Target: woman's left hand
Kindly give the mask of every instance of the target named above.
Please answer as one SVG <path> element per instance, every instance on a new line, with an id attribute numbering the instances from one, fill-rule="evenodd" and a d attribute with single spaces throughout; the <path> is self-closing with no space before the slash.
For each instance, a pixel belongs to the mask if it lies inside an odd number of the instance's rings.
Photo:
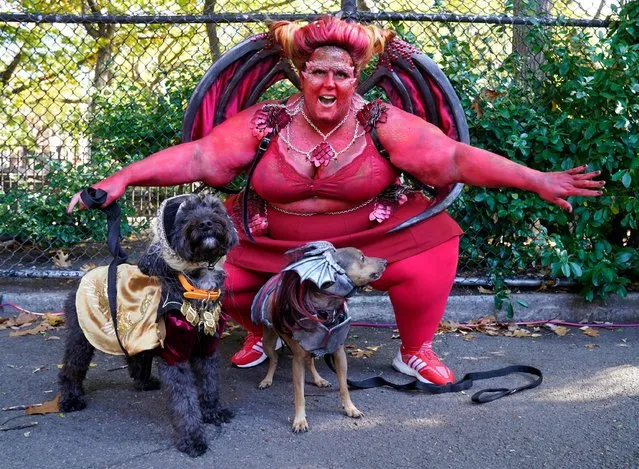
<path id="1" fill-rule="evenodd" d="M 573 208 L 570 203 L 565 199 L 571 196 L 598 196 L 602 194 L 601 188 L 605 185 L 605 181 L 598 181 L 593 179 L 600 175 L 602 171 L 595 171 L 586 173 L 587 165 L 578 167 L 559 172 L 555 172 L 541 173 L 540 182 L 539 186 L 536 191 L 539 196 L 544 200 L 559 206 L 571 213 Z"/>

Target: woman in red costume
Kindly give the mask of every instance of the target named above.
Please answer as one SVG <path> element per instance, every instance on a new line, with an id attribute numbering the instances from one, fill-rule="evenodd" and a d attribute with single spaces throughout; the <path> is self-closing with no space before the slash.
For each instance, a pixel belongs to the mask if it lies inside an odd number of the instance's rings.
<path id="1" fill-rule="evenodd" d="M 166 186 L 201 181 L 213 187 L 223 187 L 251 166 L 261 137 L 274 126 L 278 132 L 255 170 L 248 193 L 250 227 L 254 242 L 241 233 L 241 243 L 227 256 L 226 269 L 228 273 L 224 309 L 248 331 L 243 347 L 231 359 L 237 367 L 252 367 L 266 359 L 261 342 L 261 328 L 250 321 L 250 307 L 253 297 L 266 280 L 286 264 L 283 252 L 314 240 L 328 240 L 337 247 L 356 246 L 369 256 L 384 257 L 389 263 L 384 275 L 372 286 L 389 294 L 401 337 L 401 347 L 392 363 L 395 368 L 422 381 L 443 384 L 454 380 L 452 371 L 443 364 L 430 347 L 455 278 L 461 229 L 445 211 L 409 228 L 387 235 L 389 229 L 423 211 L 430 203 L 421 193 L 409 191 L 396 182 L 401 172 L 435 188 L 457 183 L 496 188 L 509 187 L 535 192 L 544 200 L 571 211 L 567 196 L 597 196 L 605 182 L 593 180 L 600 172 L 586 172 L 585 165 L 567 171 L 546 173 L 527 168 L 495 154 L 450 139 L 436 127 L 411 114 L 378 101 L 368 103 L 355 92 L 360 72 L 374 53 L 381 53 L 394 32 L 327 17 L 308 24 L 278 22 L 270 25 L 271 35 L 300 72 L 301 91 L 284 102 L 258 103 L 220 124 L 199 140 L 168 148 L 125 168 L 93 186 L 109 193 L 105 206 L 122 196 L 127 186 Z M 228 210 L 238 217 L 241 197 L 233 196 L 226 201 Z M 369 134 L 373 128 L 389 157 L 381 156 Z M 77 193 L 68 206 L 69 214 L 80 200 Z"/>

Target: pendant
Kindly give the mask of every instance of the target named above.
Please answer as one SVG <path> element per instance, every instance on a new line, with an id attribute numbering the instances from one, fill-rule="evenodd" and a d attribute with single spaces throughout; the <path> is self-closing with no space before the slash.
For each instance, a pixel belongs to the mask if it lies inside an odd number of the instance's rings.
<path id="1" fill-rule="evenodd" d="M 335 157 L 335 152 L 330 144 L 326 142 L 322 142 L 314 148 L 310 155 L 309 161 L 316 167 L 325 166 Z"/>

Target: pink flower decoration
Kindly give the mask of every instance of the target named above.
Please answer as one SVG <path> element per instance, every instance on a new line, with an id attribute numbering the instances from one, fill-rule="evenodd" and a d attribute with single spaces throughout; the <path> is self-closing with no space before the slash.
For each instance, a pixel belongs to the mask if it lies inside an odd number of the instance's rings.
<path id="1" fill-rule="evenodd" d="M 379 203 L 375 203 L 373 211 L 369 215 L 369 221 L 376 221 L 379 223 L 389 218 L 392 212 L 392 207 L 388 205 L 384 205 Z"/>
<path id="2" fill-rule="evenodd" d="M 260 214 L 257 214 L 250 218 L 248 225 L 250 233 L 257 236 L 266 234 L 268 227 L 268 219 Z"/>
<path id="3" fill-rule="evenodd" d="M 398 204 L 401 205 L 405 203 L 408 199 L 406 195 L 404 194 L 400 194 L 398 197 Z"/>

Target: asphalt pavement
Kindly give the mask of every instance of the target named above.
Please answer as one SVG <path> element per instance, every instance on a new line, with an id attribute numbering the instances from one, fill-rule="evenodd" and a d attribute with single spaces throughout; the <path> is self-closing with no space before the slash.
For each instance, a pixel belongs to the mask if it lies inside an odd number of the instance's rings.
<path id="1" fill-rule="evenodd" d="M 237 330 L 223 340 L 218 353 L 222 361 L 221 386 L 222 401 L 236 412 L 233 421 L 220 427 L 208 426 L 209 452 L 195 460 L 175 450 L 163 391 L 135 392 L 121 358 L 97 353 L 85 383 L 89 407 L 76 413 L 25 416 L 23 411 L 0 411 L 0 422 L 5 428 L 38 423 L 34 426 L 0 432 L 0 465 L 4 468 L 256 468 L 520 468 L 639 468 L 639 328 L 600 329 L 599 337 L 591 337 L 574 327 L 563 337 L 542 328 L 538 337 L 521 338 L 475 334 L 446 333 L 436 336 L 435 349 L 457 375 L 518 364 L 535 366 L 544 372 L 544 382 L 539 387 L 483 405 L 472 404 L 470 397 L 474 391 L 487 387 L 520 385 L 528 381 L 523 375 L 477 382 L 472 390 L 461 393 L 436 395 L 379 388 L 351 392 L 354 403 L 366 415 L 361 419 L 350 419 L 341 413 L 335 377 L 322 362 L 317 364 L 321 374 L 335 385 L 330 389 L 317 389 L 307 382 L 306 390 L 309 433 L 293 434 L 290 429 L 292 413 L 291 356 L 284 349 L 273 387 L 262 392 L 256 388 L 266 370 L 266 364 L 243 370 L 230 367 L 228 358 L 239 347 L 244 332 Z M 65 330 L 57 330 L 35 336 L 9 337 L 10 330 L 0 330 L 0 407 L 41 403 L 54 398 L 59 363 L 62 358 Z M 400 383 L 406 380 L 389 366 L 399 344 L 391 328 L 354 327 L 347 342 L 352 348 L 372 352 L 370 358 L 349 357 L 349 375 L 353 380 L 379 374 Z"/>

